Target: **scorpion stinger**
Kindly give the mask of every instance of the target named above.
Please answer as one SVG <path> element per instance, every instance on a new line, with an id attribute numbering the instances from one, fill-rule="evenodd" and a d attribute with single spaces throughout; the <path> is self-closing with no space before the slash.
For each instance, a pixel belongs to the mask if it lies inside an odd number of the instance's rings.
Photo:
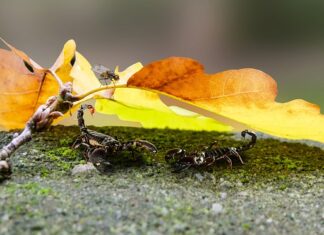
<path id="1" fill-rule="evenodd" d="M 247 130 L 245 130 L 241 132 L 241 136 L 244 138 L 245 138 L 246 134 L 250 135 L 251 139 L 248 143 L 237 148 L 238 153 L 239 152 L 247 150 L 251 148 L 255 145 L 257 140 L 257 136 L 255 132 Z"/>
<path id="2" fill-rule="evenodd" d="M 130 151 L 133 155 L 135 150 L 138 152 L 143 149 L 155 154 L 157 153 L 157 149 L 155 145 L 145 140 L 137 140 L 122 142 L 113 137 L 87 128 L 85 124 L 83 116 L 84 114 L 84 109 L 88 109 L 93 113 L 95 108 L 91 105 L 84 104 L 79 108 L 77 115 L 79 128 L 81 133 L 74 143 L 72 147 L 75 148 L 84 147 L 84 155 L 86 160 L 92 162 L 97 169 L 101 172 L 105 172 L 109 170 L 112 166 L 109 159 L 119 154 L 123 151 Z"/>
<path id="3" fill-rule="evenodd" d="M 251 131 L 245 130 L 241 132 L 242 137 L 245 137 L 247 134 L 251 136 L 251 140 L 248 143 L 238 147 L 216 147 L 217 142 L 213 142 L 207 147 L 202 148 L 202 150 L 192 152 L 187 154 L 185 150 L 180 148 L 172 149 L 167 152 L 165 156 L 166 162 L 170 164 L 175 170 L 173 171 L 178 172 L 190 168 L 191 166 L 198 167 L 205 167 L 213 165 L 216 161 L 224 159 L 228 162 L 230 168 L 232 168 L 232 161 L 231 157 L 234 156 L 238 158 L 243 165 L 244 163 L 240 154 L 245 151 L 253 147 L 256 143 L 257 137 L 255 133 Z"/>

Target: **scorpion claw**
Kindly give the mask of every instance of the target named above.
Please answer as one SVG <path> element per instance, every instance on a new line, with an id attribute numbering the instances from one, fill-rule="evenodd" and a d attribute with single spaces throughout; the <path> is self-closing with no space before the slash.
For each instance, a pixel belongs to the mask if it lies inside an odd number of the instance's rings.
<path id="1" fill-rule="evenodd" d="M 149 142 L 150 141 L 143 140 L 139 140 L 141 141 L 136 141 L 138 142 L 145 148 L 155 154 L 159 151 L 158 150 L 155 145 Z"/>
<path id="2" fill-rule="evenodd" d="M 134 141 L 130 141 L 126 143 L 126 148 L 133 148 L 131 147 L 138 148 L 136 147 L 142 148 L 146 150 L 155 154 L 156 154 L 158 150 L 157 150 L 156 146 L 148 141 L 144 140 L 136 140 Z"/>
<path id="3" fill-rule="evenodd" d="M 77 138 L 74 142 L 71 147 L 74 149 L 75 149 L 79 148 L 82 143 L 82 139 L 80 136 L 78 137 Z"/>

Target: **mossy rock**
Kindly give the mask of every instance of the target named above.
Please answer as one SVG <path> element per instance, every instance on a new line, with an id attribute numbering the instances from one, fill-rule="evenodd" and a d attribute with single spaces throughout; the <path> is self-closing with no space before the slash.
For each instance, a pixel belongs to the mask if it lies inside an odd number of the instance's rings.
<path id="1" fill-rule="evenodd" d="M 225 133 L 146 129 L 122 127 L 89 127 L 98 131 L 117 137 L 122 141 L 145 139 L 155 144 L 159 150 L 157 155 L 139 154 L 135 160 L 129 153 L 123 153 L 114 162 L 114 170 L 104 175 L 98 173 L 89 175 L 71 176 L 71 169 L 76 165 L 85 163 L 81 151 L 72 149 L 72 145 L 80 130 L 76 127 L 55 126 L 44 132 L 35 134 L 31 142 L 24 145 L 12 156 L 13 172 L 11 179 L 2 182 L 0 193 L 2 203 L 0 207 L 0 233 L 11 234 L 55 234 L 64 232 L 68 233 L 153 234 L 179 233 L 186 234 L 274 234 L 278 233 L 309 234 L 320 234 L 323 229 L 322 219 L 324 174 L 324 151 L 317 147 L 313 147 L 298 143 L 292 143 L 271 139 L 259 139 L 254 147 L 243 154 L 244 165 L 233 158 L 233 170 L 229 169 L 226 161 L 221 161 L 207 169 L 189 169 L 178 174 L 171 173 L 171 168 L 164 162 L 164 154 L 169 149 L 177 147 L 194 150 L 217 139 L 219 146 L 239 146 L 242 142 Z M 1 145 L 8 143 L 13 133 L 0 132 Z M 213 208 L 222 208 L 217 213 Z M 215 203 L 222 206 L 213 207 Z"/>

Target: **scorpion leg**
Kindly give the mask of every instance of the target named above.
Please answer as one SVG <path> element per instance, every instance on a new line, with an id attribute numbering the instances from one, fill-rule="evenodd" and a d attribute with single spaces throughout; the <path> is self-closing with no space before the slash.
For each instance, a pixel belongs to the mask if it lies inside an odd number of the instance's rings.
<path id="1" fill-rule="evenodd" d="M 95 148 L 94 150 L 89 152 L 88 155 L 90 162 L 94 163 L 93 164 L 99 172 L 104 173 L 110 170 L 112 166 L 110 162 L 108 161 L 107 160 L 107 153 L 105 149 L 103 148 Z"/>
<path id="2" fill-rule="evenodd" d="M 238 158 L 243 165 L 244 163 L 240 155 L 236 150 L 235 148 L 230 148 L 232 149 L 229 149 L 228 153 L 225 154 L 215 159 L 215 161 L 218 160 L 225 159 L 229 164 L 230 168 L 232 168 L 232 161 L 230 157 L 230 156 L 234 156 Z"/>
<path id="3" fill-rule="evenodd" d="M 236 148 L 235 150 L 234 148 L 230 150 L 230 153 L 235 156 L 240 160 L 241 164 L 245 164 L 244 163 L 240 155 L 236 150 Z"/>
<path id="4" fill-rule="evenodd" d="M 207 167 L 213 165 L 214 164 L 216 160 L 215 157 L 209 157 L 205 158 L 205 163 Z"/>
<path id="5" fill-rule="evenodd" d="M 228 163 L 231 170 L 232 168 L 232 161 L 229 156 L 231 155 L 229 154 L 225 154 L 215 159 L 215 161 L 218 160 L 225 159 Z"/>
<path id="6" fill-rule="evenodd" d="M 228 162 L 230 170 L 231 168 L 232 170 L 232 162 L 231 158 L 227 155 L 224 157 L 227 162 Z"/>
<path id="7" fill-rule="evenodd" d="M 89 159 L 89 154 L 92 150 L 90 145 L 84 142 L 83 141 L 81 136 L 80 135 L 74 143 L 73 142 L 72 148 L 76 149 L 80 147 L 81 146 L 85 146 L 86 148 L 87 149 L 83 152 L 83 156 L 86 161 L 90 160 Z"/>

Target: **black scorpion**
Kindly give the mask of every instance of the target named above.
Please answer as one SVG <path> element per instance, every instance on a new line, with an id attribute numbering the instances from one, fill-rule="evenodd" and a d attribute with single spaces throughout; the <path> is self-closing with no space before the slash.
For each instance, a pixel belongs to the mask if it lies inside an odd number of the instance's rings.
<path id="1" fill-rule="evenodd" d="M 84 114 L 84 109 L 89 109 L 92 114 L 94 111 L 94 106 L 85 104 L 80 107 L 77 114 L 78 124 L 80 129 L 81 135 L 77 138 L 72 147 L 74 148 L 78 148 L 81 146 L 85 147 L 84 156 L 86 160 L 92 162 L 95 167 L 101 172 L 105 172 L 112 166 L 108 159 L 117 155 L 123 151 L 131 151 L 134 157 L 134 152 L 143 149 L 155 154 L 157 152 L 157 148 L 151 143 L 145 140 L 135 140 L 124 142 L 120 142 L 115 138 L 111 136 L 89 129 L 85 125 L 83 116 Z"/>
<path id="2" fill-rule="evenodd" d="M 245 139 L 246 134 L 250 135 L 251 139 L 249 143 L 243 145 L 238 147 L 217 147 L 215 142 L 211 143 L 210 146 L 206 147 L 202 150 L 190 152 L 191 153 L 186 153 L 186 150 L 179 148 L 172 149 L 167 152 L 165 156 L 166 162 L 172 165 L 174 169 L 174 172 L 178 172 L 182 171 L 191 167 L 205 167 L 213 165 L 216 161 L 224 159 L 228 162 L 231 169 L 232 167 L 232 161 L 230 157 L 234 156 L 238 158 L 243 165 L 244 163 L 240 155 L 242 152 L 247 150 L 251 148 L 255 145 L 257 138 L 256 134 L 251 131 L 245 130 L 241 132 L 241 136 Z"/>

